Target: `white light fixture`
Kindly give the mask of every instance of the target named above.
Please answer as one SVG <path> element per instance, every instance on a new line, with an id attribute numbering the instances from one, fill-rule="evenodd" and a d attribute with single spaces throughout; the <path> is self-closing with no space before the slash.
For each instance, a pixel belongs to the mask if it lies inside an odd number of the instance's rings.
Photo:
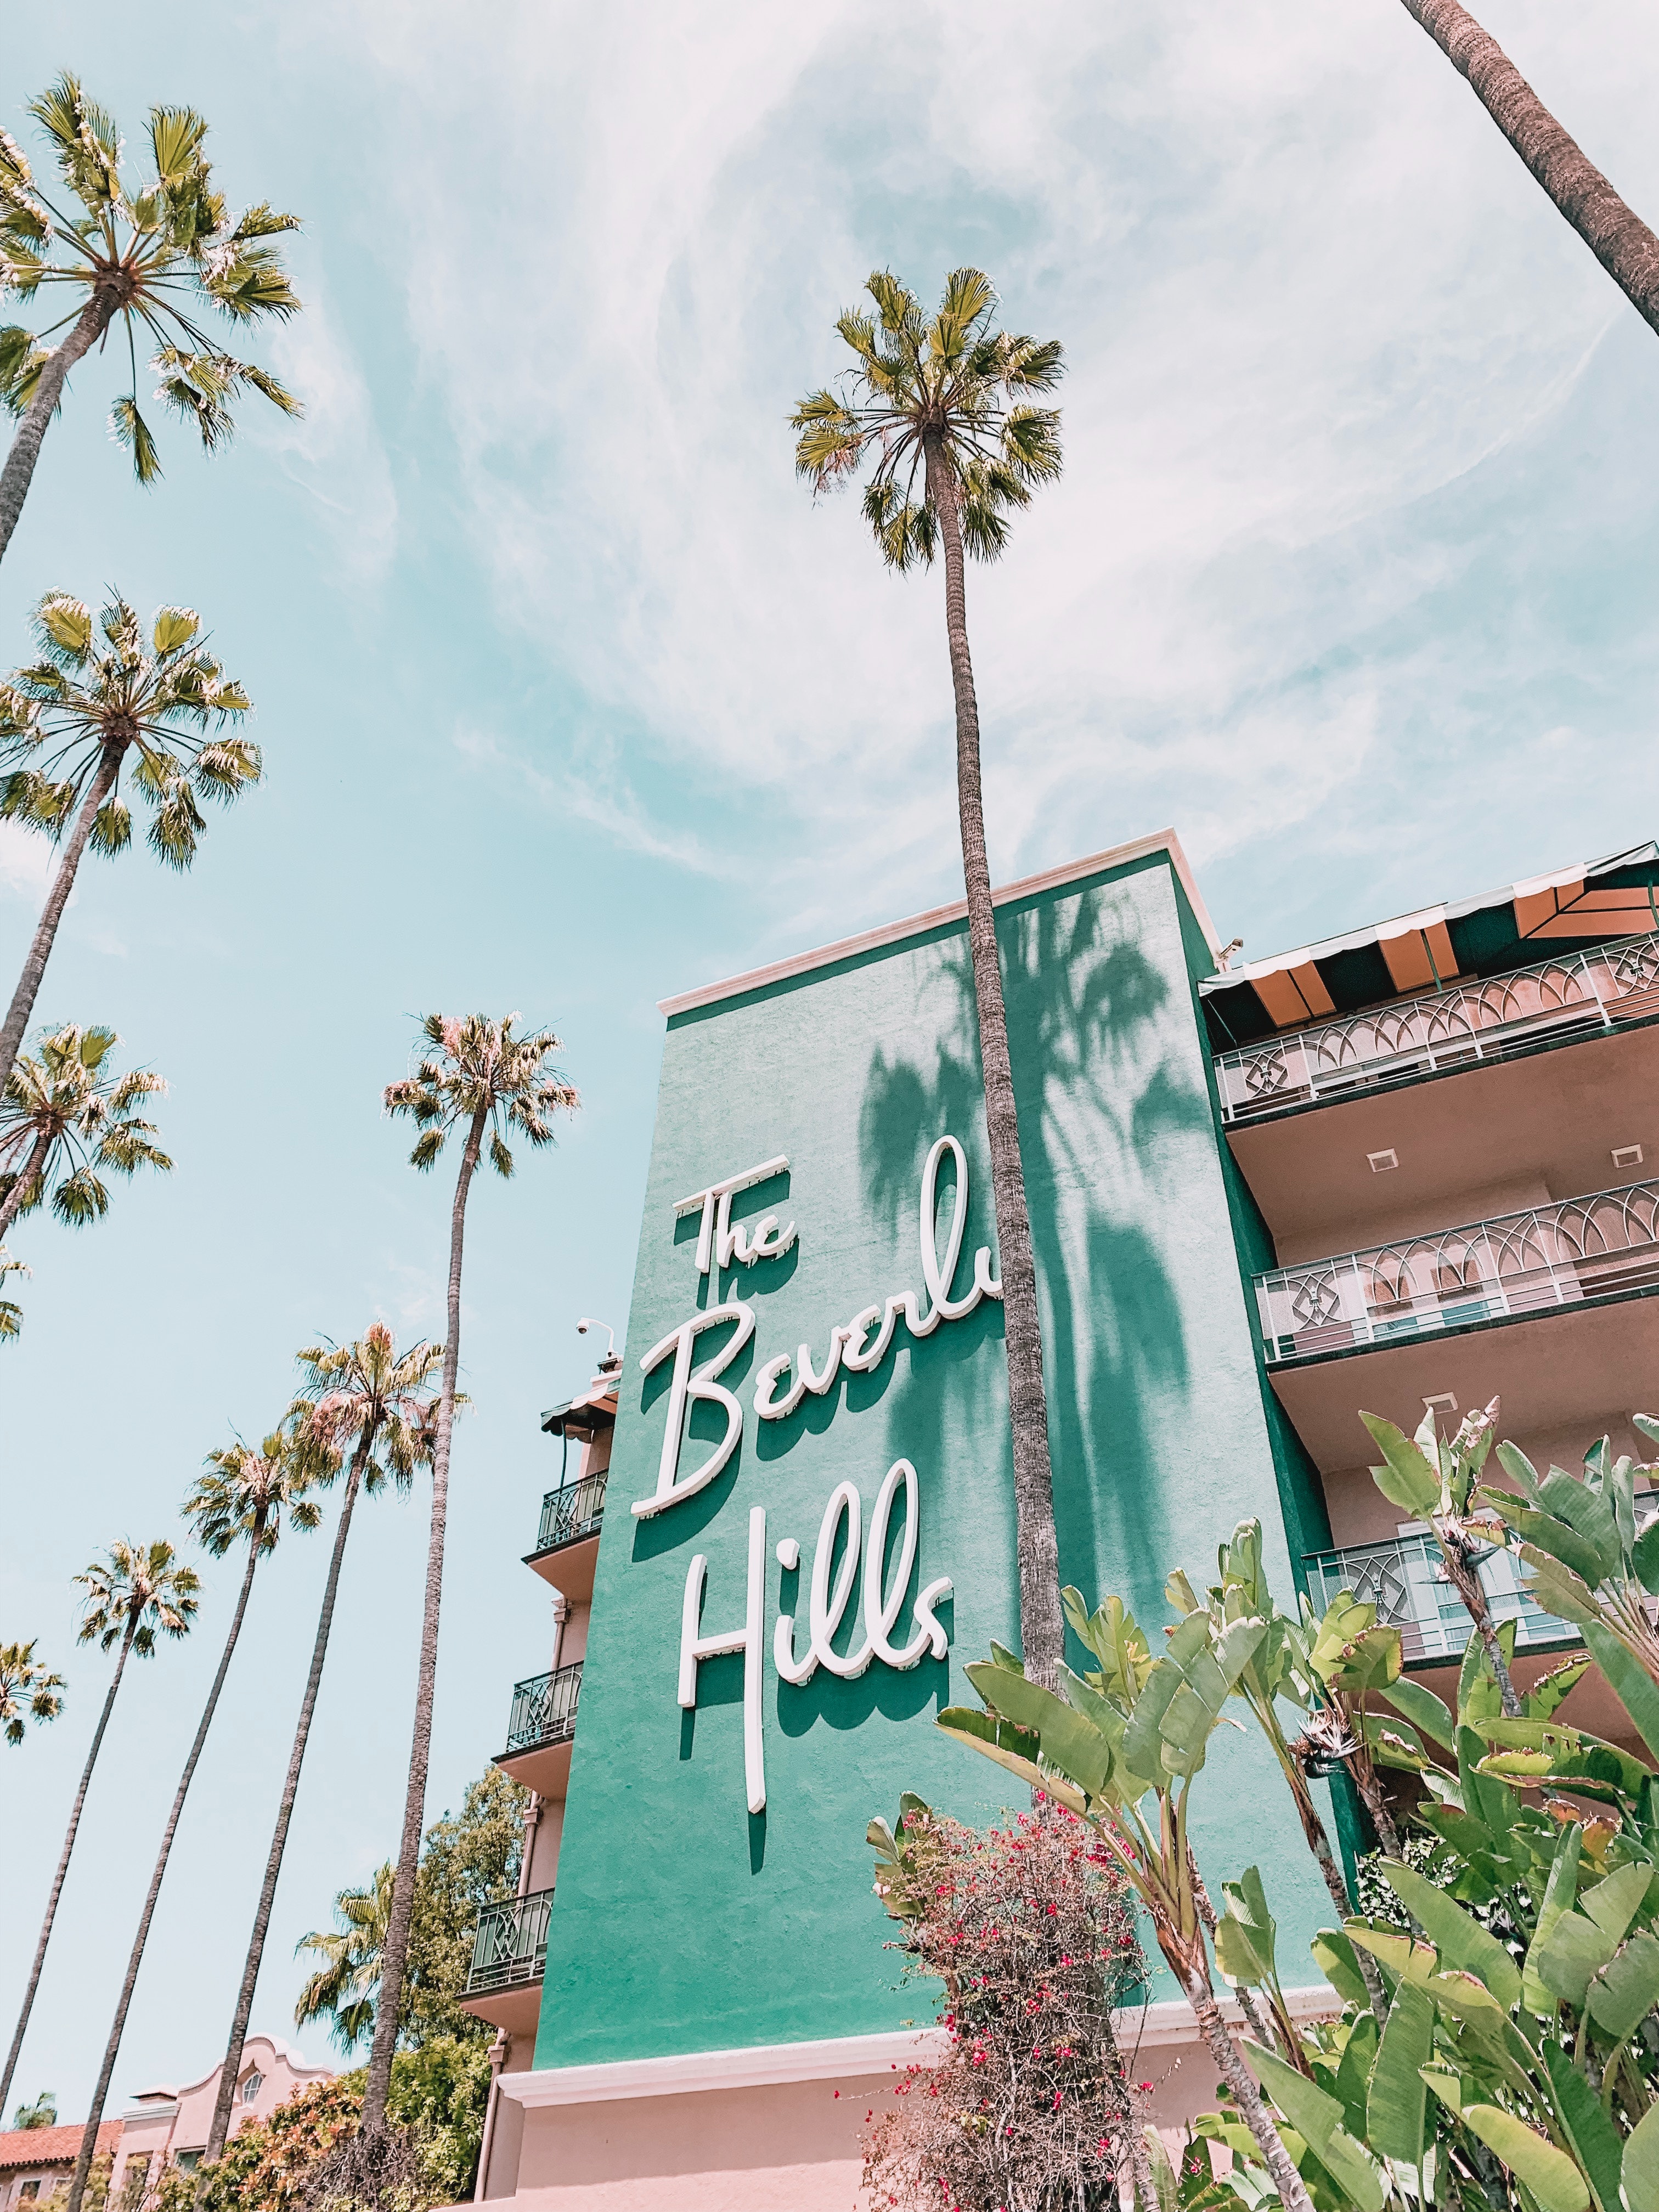
<path id="1" fill-rule="evenodd" d="M 1621 1169 L 1638 1167 L 1644 1164 L 1644 1148 L 1639 1143 L 1613 1148 L 1611 1158 L 1614 1167 Z"/>
<path id="2" fill-rule="evenodd" d="M 1449 1392 L 1425 1396 L 1423 1401 L 1426 1412 L 1455 1413 L 1459 1410 L 1457 1399 L 1454 1394 Z"/>
<path id="3" fill-rule="evenodd" d="M 1372 1173 L 1382 1173 L 1397 1170 L 1399 1164 L 1397 1152 L 1392 1148 L 1370 1152 L 1367 1157 Z"/>

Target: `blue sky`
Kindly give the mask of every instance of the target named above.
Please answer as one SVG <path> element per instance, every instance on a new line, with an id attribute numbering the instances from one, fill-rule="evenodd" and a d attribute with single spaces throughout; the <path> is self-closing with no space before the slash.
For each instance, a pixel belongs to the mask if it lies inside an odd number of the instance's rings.
<path id="1" fill-rule="evenodd" d="M 73 1640 L 72 1574 L 116 1534 L 176 1534 L 176 1507 L 207 1449 L 281 1412 L 299 1345 L 386 1318 L 405 1337 L 440 1328 L 447 1178 L 422 1182 L 377 1105 L 425 1010 L 516 1009 L 558 1028 L 586 1106 L 557 1150 L 477 1193 L 469 1237 L 463 1365 L 475 1406 L 459 1441 L 431 1811 L 455 1802 L 502 1736 L 512 1681 L 546 1665 L 547 1593 L 520 1565 L 556 1458 L 534 1416 L 588 1373 L 578 1314 L 624 1324 L 665 994 L 958 894 L 939 580 L 888 578 L 848 501 L 814 508 L 792 477 L 786 410 L 837 367 L 833 317 L 881 264 L 928 293 L 963 259 L 994 274 L 1011 325 L 1065 340 L 1066 477 L 1020 521 L 1006 562 L 969 580 L 995 875 L 1015 876 L 1175 823 L 1221 929 L 1253 955 L 1634 842 L 1657 826 L 1653 444 L 1659 349 L 1396 0 L 1170 0 L 1162 7 L 758 7 L 337 4 L 132 9 L 69 3 L 9 27 L 3 119 L 66 64 L 137 134 L 151 100 L 201 106 L 233 202 L 270 198 L 307 219 L 294 258 L 307 313 L 266 350 L 308 402 L 301 425 L 258 416 L 210 463 L 168 428 L 163 484 L 141 494 L 104 428 L 118 365 L 82 365 L 0 576 L 0 665 L 27 658 L 26 610 L 46 586 L 196 605 L 255 699 L 269 781 L 212 827 L 186 879 L 138 853 L 85 868 L 39 1007 L 43 1018 L 107 1021 L 173 1087 L 159 1116 L 177 1171 L 126 1188 L 95 1231 L 25 1228 L 27 1333 L 3 1352 L 0 1636 L 34 1636 L 73 1685 L 64 1720 L 0 1761 L 8 1875 L 0 1929 L 0 2021 L 9 2022 L 105 1673 Z M 267 1570 L 185 1821 L 116 2078 L 118 2092 L 205 2072 L 220 2053 L 326 1561 L 323 1535 L 288 1543 Z M 296 1938 L 390 1850 L 402 1799 L 424 1539 L 422 1501 L 368 1505 L 359 1523 L 253 2024 L 289 2033 Z M 191 1644 L 134 1670 L 94 1791 L 18 2082 L 83 2111 L 160 1825 L 231 1601 L 216 1569 Z M 1642 0 L 1486 0 L 1483 19 L 1639 210 L 1659 212 L 1658 29 Z M 0 973 L 15 974 L 42 891 L 45 850 L 9 831 L 0 842 Z"/>

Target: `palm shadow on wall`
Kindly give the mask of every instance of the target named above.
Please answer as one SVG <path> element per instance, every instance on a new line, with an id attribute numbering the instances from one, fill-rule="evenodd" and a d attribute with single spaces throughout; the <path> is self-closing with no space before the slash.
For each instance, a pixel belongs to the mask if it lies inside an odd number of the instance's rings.
<path id="1" fill-rule="evenodd" d="M 998 916 L 1015 1085 L 1042 1305 L 1049 1430 L 1062 1573 L 1093 1596 L 1115 1587 L 1142 1608 L 1157 1605 L 1167 1559 L 1180 1547 L 1165 1485 L 1152 1478 L 1154 1412 L 1186 1391 L 1191 1364 L 1179 1296 L 1149 1224 L 1165 1214 L 1180 1183 L 1179 1139 L 1212 1132 L 1208 1103 L 1181 1068 L 1165 1018 L 1171 983 L 1140 948 L 1137 908 L 1127 895 L 1085 895 Z M 914 1208 L 922 1162 L 935 1137 L 950 1131 L 968 1145 L 975 1201 L 966 1247 L 990 1234 L 991 1203 L 972 969 L 965 943 L 939 944 L 918 993 L 918 1036 L 934 1035 L 931 1002 L 942 991 L 949 1004 L 938 1048 L 916 1055 L 872 1054 L 860 1120 L 861 1164 L 872 1204 L 896 1219 Z M 1007 1480 L 1009 1553 L 1012 1536 L 1012 1465 L 1001 1364 L 976 1361 L 950 1376 L 967 1431 L 999 1452 Z"/>

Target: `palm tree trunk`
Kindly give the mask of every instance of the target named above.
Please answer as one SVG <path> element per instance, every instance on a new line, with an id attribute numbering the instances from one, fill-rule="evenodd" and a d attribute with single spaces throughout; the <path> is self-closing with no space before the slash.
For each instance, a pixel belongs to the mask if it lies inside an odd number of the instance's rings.
<path id="1" fill-rule="evenodd" d="M 330 1637 L 344 1549 L 361 1480 L 373 1449 L 374 1428 L 368 1425 L 351 1459 L 306 1686 L 222 2071 L 208 2142 L 200 2165 L 196 2203 L 200 2203 L 214 2163 L 222 2155 L 228 2132 L 234 2095 L 299 1781 Z"/>
<path id="2" fill-rule="evenodd" d="M 1267 2103 L 1222 2019 L 1206 1975 L 1194 1972 L 1186 1978 L 1186 1992 L 1197 2020 L 1200 2033 L 1227 2083 L 1240 2112 L 1261 2150 L 1286 2212 L 1314 2212 L 1308 2191 L 1280 2137 Z"/>
<path id="3" fill-rule="evenodd" d="M 1002 1284 L 1013 1456 L 1022 1643 L 1027 1675 L 1052 1690 L 1064 1640 L 1036 1285 L 983 822 L 978 716 L 966 626 L 963 553 L 951 469 L 937 436 L 926 440 L 927 488 L 937 515 L 945 550 L 946 620 L 956 714 L 959 817 Z"/>
<path id="4" fill-rule="evenodd" d="M 68 372 L 100 337 L 115 312 L 116 301 L 94 293 L 68 336 L 45 362 L 34 395 L 17 429 L 0 479 L 0 558 L 3 557 L 26 499 L 46 429 L 58 406 Z"/>
<path id="5" fill-rule="evenodd" d="M 34 1006 L 54 940 L 96 813 L 114 785 L 125 746 L 106 744 L 98 770 L 63 852 L 0 1036 L 0 1086 L 9 1080 L 21 1047 L 24 1032 Z"/>
<path id="6" fill-rule="evenodd" d="M 1643 222 L 1548 111 L 1495 41 L 1456 0 L 1402 0 L 1407 10 L 1451 59 L 1531 173 L 1651 327 L 1659 331 L 1659 238 Z"/>
<path id="7" fill-rule="evenodd" d="M 402 1991 L 422 1832 L 434 1704 L 447 1516 L 447 1481 L 459 1361 L 461 1286 L 465 1211 L 471 1182 L 478 1163 L 489 1108 L 484 1104 L 473 1115 L 462 1158 L 453 1204 L 444 1365 L 434 1447 L 431 1519 L 416 1710 L 403 1829 L 377 2002 L 376 2021 L 362 2115 L 362 2132 L 368 2137 L 382 2131 L 399 2025 Z"/>
<path id="8" fill-rule="evenodd" d="M 14 2074 L 40 1981 L 47 1947 L 88 1790 L 137 1628 L 137 1613 L 130 1612 L 116 1667 L 83 1770 L 51 1891 L 32 1968 L 3 2074 L 0 2075 L 0 2112 L 10 2092 Z"/>
<path id="9" fill-rule="evenodd" d="M 38 1136 L 22 1168 L 19 1172 L 11 1188 L 0 1200 L 0 1242 L 20 1210 L 24 1198 L 35 1176 L 42 1171 L 52 1144 L 52 1132 L 46 1128 Z"/>
<path id="10" fill-rule="evenodd" d="M 70 2185 L 67 2212 L 79 2212 L 96 2148 L 98 2132 L 160 1890 L 183 1807 L 212 1721 L 243 1623 L 257 1565 L 265 1516 L 259 1512 L 250 1536 L 248 1559 L 234 1616 L 216 1675 L 176 1791 L 153 1872 L 92 2102 Z"/>

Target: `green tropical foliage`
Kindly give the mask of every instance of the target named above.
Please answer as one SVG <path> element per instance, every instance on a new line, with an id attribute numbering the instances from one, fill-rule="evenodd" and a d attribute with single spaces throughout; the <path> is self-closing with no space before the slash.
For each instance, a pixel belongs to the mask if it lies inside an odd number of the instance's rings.
<path id="1" fill-rule="evenodd" d="M 1009 511 L 1028 505 L 1035 488 L 1058 477 L 1060 470 L 1059 413 L 1030 400 L 1056 386 L 1063 371 L 1061 343 L 1008 334 L 993 327 L 998 299 L 988 276 L 975 269 L 952 271 L 938 313 L 929 321 L 917 298 L 889 271 L 874 272 L 866 284 L 876 310 L 844 312 L 835 327 L 856 359 L 837 390 L 820 389 L 808 395 L 793 412 L 797 471 L 819 493 L 851 480 L 868 457 L 875 457 L 861 505 L 885 561 L 899 571 L 933 560 L 939 542 L 942 488 L 938 465 L 930 478 L 927 447 L 932 443 L 956 492 L 963 542 L 972 558 L 994 560 L 1006 545 Z"/>
<path id="2" fill-rule="evenodd" d="M 155 1126 L 136 1111 L 142 1102 L 167 1090 L 163 1078 L 143 1070 L 116 1077 L 108 1064 L 119 1039 L 112 1030 L 68 1024 L 42 1038 L 34 1054 L 21 1055 L 0 1092 L 0 1236 L 15 1219 L 34 1211 L 50 1198 L 51 1211 L 60 1221 L 75 1227 L 103 1218 L 110 1199 L 103 1176 L 112 1173 L 130 1178 L 142 1165 L 167 1172 L 173 1163 L 157 1144 Z"/>
<path id="3" fill-rule="evenodd" d="M 368 1886 L 343 1889 L 333 1900 L 337 1929 L 308 1932 L 296 1943 L 296 1954 L 310 1952 L 322 1961 L 303 1986 L 294 2012 L 296 2028 L 325 2018 L 337 2047 L 348 2053 L 373 2036 L 375 2000 L 391 1910 L 394 1874 L 390 1863 L 384 1863 Z"/>
<path id="4" fill-rule="evenodd" d="M 41 342 L 75 325 L 82 354 L 118 319 L 124 326 L 131 386 L 112 412 L 111 430 L 131 451 L 139 482 L 150 483 L 161 471 L 155 441 L 137 404 L 141 345 L 166 406 L 196 429 L 210 452 L 232 434 L 236 397 L 251 389 L 292 416 L 299 404 L 270 372 L 231 356 L 208 336 L 196 318 L 204 309 L 244 328 L 265 317 L 284 321 L 298 309 L 275 239 L 299 227 L 298 219 L 262 203 L 233 217 L 204 156 L 207 122 L 189 107 L 152 106 L 145 135 L 152 172 L 142 183 L 122 168 L 123 143 L 112 118 L 67 72 L 28 106 L 47 141 L 58 182 L 50 197 L 17 142 L 0 132 L 0 289 L 26 301 L 43 296 L 52 319 L 34 331 L 14 325 L 0 331 L 0 400 L 21 415 L 38 396 L 52 357 Z"/>
<path id="5" fill-rule="evenodd" d="M 57 1718 L 61 1711 L 64 1678 L 34 1660 L 35 1641 L 0 1644 L 0 1727 L 9 1745 L 21 1745 L 26 1735 L 26 1719 L 45 1723 Z"/>
<path id="6" fill-rule="evenodd" d="M 22 1309 L 14 1301 L 0 1297 L 0 1344 L 15 1339 L 21 1333 L 22 1322 Z M 27 1276 L 31 1272 L 22 1261 L 11 1257 L 3 1245 L 0 1245 L 0 1287 L 3 1285 L 8 1276 L 15 1273 Z"/>
<path id="7" fill-rule="evenodd" d="M 55 2091 L 41 2090 L 32 2103 L 19 2105 L 14 2111 L 12 2127 L 18 2130 L 31 2130 L 56 2125 L 58 2108 Z"/>
<path id="8" fill-rule="evenodd" d="M 153 1656 L 158 1634 L 176 1641 L 187 1634 L 198 1607 L 199 1579 L 190 1566 L 179 1564 L 173 1546 L 160 1539 L 143 1547 L 118 1539 L 105 1557 L 73 1578 L 87 1590 L 77 1640 L 82 1643 L 97 1642 L 104 1652 L 127 1643 L 139 1658 Z"/>
<path id="9" fill-rule="evenodd" d="M 384 1102 L 388 1115 L 410 1116 L 422 1133 L 410 1155 L 410 1164 L 424 1171 L 434 1166 L 456 1126 L 489 1133 L 489 1158 L 496 1172 L 506 1178 L 514 1172 L 514 1159 L 505 1138 L 517 1131 L 536 1149 L 555 1141 L 554 1115 L 577 1110 L 580 1100 L 575 1088 L 546 1062 L 562 1042 L 550 1030 L 515 1037 L 513 1029 L 521 1018 L 514 1012 L 498 1021 L 480 1014 L 460 1018 L 428 1015 L 421 1024 L 426 1044 L 413 1076 L 386 1085 Z"/>

